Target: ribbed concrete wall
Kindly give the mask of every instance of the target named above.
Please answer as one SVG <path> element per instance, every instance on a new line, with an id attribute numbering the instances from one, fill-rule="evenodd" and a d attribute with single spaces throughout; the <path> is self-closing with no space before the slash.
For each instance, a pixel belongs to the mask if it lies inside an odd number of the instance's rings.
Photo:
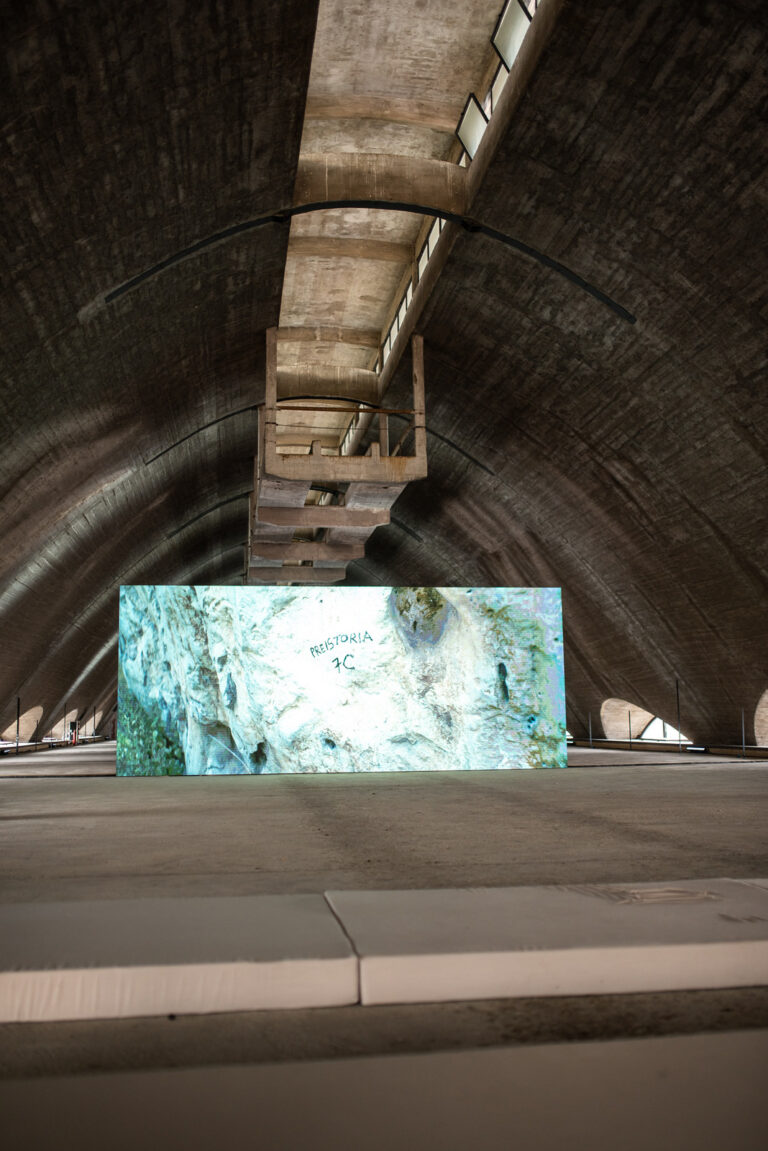
<path id="1" fill-rule="evenodd" d="M 0 554 L 0 729 L 10 723 L 17 693 L 24 707 L 43 704 L 42 733 L 62 714 L 67 697 L 87 712 L 116 674 L 117 591 L 120 582 L 231 581 L 242 572 L 242 555 L 256 431 L 254 411 L 196 431 L 263 398 L 263 331 L 277 323 L 288 228 L 274 224 L 208 247 L 163 271 L 159 265 L 198 242 L 291 201 L 315 23 L 316 3 L 285 0 L 202 5 L 180 1 L 121 4 L 103 1 L 51 10 L 40 1 L 2 13 L 4 55 L 1 191 L 3 201 L 0 318 L 3 340 L 2 548 Z M 149 269 L 153 273 L 133 287 L 129 281 Z"/>
<path id="2" fill-rule="evenodd" d="M 597 734 L 601 702 L 610 695 L 625 698 L 676 724 L 675 678 L 680 680 L 682 729 L 696 741 L 741 742 L 741 707 L 745 708 L 750 743 L 754 710 L 768 680 L 766 593 L 768 570 L 765 345 L 768 262 L 765 243 L 768 140 L 759 112 L 768 46 L 768 15 L 761 4 L 566 5 L 548 50 L 471 210 L 478 219 L 560 261 L 636 316 L 633 325 L 553 271 L 484 236 L 464 233 L 457 241 L 424 321 L 431 478 L 409 488 L 393 512 L 402 524 L 378 533 L 361 578 L 386 578 L 394 565 L 400 581 L 560 583 L 564 589 L 568 723 L 574 735 L 586 735 L 589 711 Z"/>
<path id="3" fill-rule="evenodd" d="M 768 14 L 762 1 L 566 4 L 542 61 L 472 205 L 472 216 L 566 265 L 610 300 L 604 303 L 555 271 L 484 234 L 461 233 L 420 325 L 425 338 L 430 479 L 410 486 L 349 576 L 352 582 L 563 584 L 569 729 L 581 736 L 607 696 L 622 697 L 675 724 L 675 678 L 680 682 L 682 729 L 695 741 L 740 742 L 742 706 L 752 742 L 752 713 L 768 683 L 765 605 L 768 564 L 766 522 L 766 179 L 768 144 L 764 123 Z M 194 244 L 291 203 L 315 20 L 315 4 L 291 0 L 213 5 L 96 2 L 50 12 L 41 0 L 3 12 L 0 38 L 5 47 L 0 118 L 0 277 L 2 452 L 0 456 L 0 731 L 12 721 L 18 694 L 24 709 L 43 704 L 42 731 L 73 701 L 87 714 L 112 686 L 119 582 L 233 581 L 240 578 L 256 427 L 251 407 L 263 394 L 263 330 L 277 321 L 288 228 L 274 224 L 227 237 L 166 268 L 161 264 Z M 409 365 L 402 365 L 391 398 L 407 386 Z M 637 319 L 629 324 L 610 299 Z"/>

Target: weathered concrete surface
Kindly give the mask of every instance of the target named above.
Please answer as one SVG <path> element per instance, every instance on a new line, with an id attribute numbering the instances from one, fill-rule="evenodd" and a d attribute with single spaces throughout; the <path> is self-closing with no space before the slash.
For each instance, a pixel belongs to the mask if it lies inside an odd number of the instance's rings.
<path id="1" fill-rule="evenodd" d="M 472 207 L 475 217 L 559 260 L 638 317 L 634 326 L 551 270 L 479 234 L 459 237 L 423 318 L 429 417 L 429 479 L 408 489 L 394 511 L 397 522 L 373 536 L 365 561 L 351 566 L 349 577 L 373 583 L 395 570 L 409 582 L 421 583 L 449 570 L 455 582 L 557 584 L 564 588 L 569 731 L 584 738 L 605 697 L 622 697 L 676 726 L 675 678 L 680 679 L 681 727 L 695 742 L 741 743 L 741 708 L 746 709 L 746 742 L 753 742 L 753 712 L 768 681 L 767 613 L 768 535 L 765 531 L 767 391 L 764 385 L 768 271 L 765 198 L 768 146 L 762 114 L 768 54 L 768 12 L 762 3 L 639 4 L 565 5 L 546 52 Z M 405 367 L 388 402 L 405 393 Z"/>
<path id="2" fill-rule="evenodd" d="M 459 146 L 454 133 L 469 91 L 480 87 L 493 54 L 489 41 L 498 13 L 498 0 L 433 0 L 425 6 L 402 0 L 351 5 L 344 0 L 321 0 L 319 11 L 293 204 L 372 200 L 414 204 L 456 212 L 465 211 L 467 171 L 456 164 Z M 418 253 L 415 249 L 425 221 L 417 214 L 372 211 L 356 210 L 298 216 L 292 222 L 281 310 L 281 324 L 287 327 L 351 325 L 373 327 L 384 337 Z M 281 364 L 308 359 L 319 364 L 347 364 L 372 369 L 379 351 L 332 341 L 296 344 L 288 340 L 280 343 Z M 348 246 L 353 236 L 359 242 L 394 243 L 401 256 L 398 264 L 357 260 L 355 265 L 332 256 L 334 242 Z M 312 257 L 296 257 L 309 246 Z"/>
<path id="3" fill-rule="evenodd" d="M 85 1022 L 0 1024 L 0 1075 L 1 1079 L 171 1067 L 251 1064 L 412 1052 L 443 1051 L 524 1044 L 740 1030 L 768 1027 L 768 987 L 729 990 L 484 1001 L 460 1003 L 321 1009 Z"/>
<path id="4" fill-rule="evenodd" d="M 365 887 L 506 883 L 571 883 L 765 874 L 767 864 L 768 764 L 726 765 L 707 757 L 569 749 L 574 764 L 630 762 L 635 764 L 551 773 L 492 773 L 413 776 L 118 780 L 3 780 L 1 899 L 5 901 L 322 890 L 330 881 Z M 51 1075 L 81 1071 L 277 1061 L 657 1034 L 678 1034 L 768 1025 L 768 991 L 755 988 L 726 991 L 505 1001 L 400 1007 L 330 1010 L 0 1027 L 0 1076 Z M 114 744 L 59 753 L 84 767 L 99 764 Z M 25 767 L 52 762 L 59 752 L 20 757 Z"/>
<path id="5" fill-rule="evenodd" d="M 431 478 L 408 491 L 351 572 L 351 582 L 409 584 L 555 583 L 564 586 L 569 729 L 582 737 L 607 696 L 623 697 L 675 724 L 675 677 L 681 682 L 681 727 L 696 742 L 740 743 L 742 706 L 751 743 L 753 711 L 768 683 L 764 606 L 767 588 L 765 323 L 768 268 L 764 240 L 768 143 L 763 124 L 768 13 L 762 0 L 616 4 L 600 0 L 586 7 L 564 4 L 555 32 L 473 204 L 476 217 L 556 258 L 636 315 L 635 326 L 552 271 L 478 233 L 459 239 L 424 320 Z M 317 7 L 293 0 L 202 9 L 181 0 L 49 10 L 43 1 L 4 8 L 0 185 L 3 201 L 0 519 L 0 731 L 22 710 L 43 705 L 42 730 L 70 707 L 112 707 L 118 583 L 230 581 L 241 577 L 256 419 L 249 411 L 213 424 L 262 398 L 262 330 L 276 322 L 288 229 L 270 225 L 203 249 L 106 304 L 105 294 L 195 242 L 291 202 Z M 300 234 L 358 234 L 357 208 L 331 222 L 326 214 Z M 446 132 L 446 110 L 414 108 L 429 131 Z M 398 241 L 394 213 L 382 213 L 381 237 Z M 316 106 L 313 132 L 338 111 Z M 405 95 L 381 110 L 403 117 Z"/>
<path id="6" fill-rule="evenodd" d="M 768 764 L 690 764 L 685 755 L 646 755 L 642 764 L 549 772 L 458 772 L 361 775 L 200 778 L 3 780 L 3 850 L 0 862 L 0 899 L 7 901 L 295 892 L 346 889 L 620 882 L 718 877 L 758 877 L 768 875 Z M 581 761 L 597 762 L 631 754 L 578 750 Z M 81 759 L 104 754 L 94 747 L 74 752 Z"/>
<path id="7" fill-rule="evenodd" d="M 64 707 L 66 692 L 84 711 L 108 690 L 114 675 L 118 584 L 138 581 L 228 581 L 241 574 L 256 420 L 253 411 L 226 418 L 260 400 L 263 392 L 263 330 L 277 322 L 288 233 L 276 224 L 213 246 L 166 270 L 156 267 L 192 244 L 292 200 L 316 12 L 315 0 L 264 0 L 207 6 L 176 0 L 159 6 L 142 0 L 117 6 L 109 0 L 52 9 L 41 1 L 2 8 L 0 37 L 4 46 L 0 122 L 0 191 L 4 205 L 0 249 L 2 356 L 0 491 L 2 497 L 0 731 L 11 721 L 17 693 L 24 707 L 43 705 L 41 733 Z M 104 295 L 153 267 L 149 278 L 109 303 Z"/>

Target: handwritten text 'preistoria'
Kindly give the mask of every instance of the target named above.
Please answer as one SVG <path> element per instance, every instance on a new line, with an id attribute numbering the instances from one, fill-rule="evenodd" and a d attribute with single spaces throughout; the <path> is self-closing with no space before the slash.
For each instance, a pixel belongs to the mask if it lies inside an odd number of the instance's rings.
<path id="1" fill-rule="evenodd" d="M 367 630 L 363 632 L 342 633 L 331 637 L 327 637 L 322 643 L 309 647 L 313 658 L 323 654 L 332 650 L 336 647 L 345 644 L 361 644 L 367 641 L 373 642 L 373 638 Z"/>

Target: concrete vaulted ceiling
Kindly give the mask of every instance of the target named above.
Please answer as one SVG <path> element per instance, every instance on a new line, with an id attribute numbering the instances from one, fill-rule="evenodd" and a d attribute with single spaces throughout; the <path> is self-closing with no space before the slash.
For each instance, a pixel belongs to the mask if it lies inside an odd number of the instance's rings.
<path id="1" fill-rule="evenodd" d="M 121 583 L 241 582 L 256 439 L 255 406 L 263 400 L 265 330 L 280 325 L 282 362 L 371 367 L 401 279 L 402 245 L 417 243 L 421 222 L 411 214 L 351 207 L 287 218 L 311 172 L 299 158 L 366 148 L 412 158 L 399 185 L 418 195 L 417 175 L 458 159 L 450 141 L 451 120 L 492 61 L 488 39 L 499 4 L 352 5 L 336 40 L 308 0 L 196 4 L 32 1 L 3 6 L 0 120 L 0 421 L 0 731 L 22 710 L 42 707 L 41 732 L 73 705 L 82 714 L 112 701 L 116 671 L 117 590 Z M 410 485 L 347 574 L 348 583 L 557 584 L 564 588 L 569 729 L 583 735 L 606 697 L 620 697 L 675 722 L 675 679 L 679 680 L 683 731 L 697 742 L 738 741 L 768 683 L 766 482 L 768 255 L 767 11 L 761 0 L 573 4 L 542 0 L 535 22 L 552 23 L 538 61 L 464 212 L 455 212 L 443 235 L 444 265 L 415 323 L 425 342 L 429 478 Z M 411 10 L 425 61 L 466 34 L 467 75 L 428 96 L 391 63 Z M 394 246 L 367 249 L 367 313 L 350 314 L 349 240 Z M 406 355 L 393 374 L 391 407 L 407 399 L 411 368 Z M 368 38 L 361 72 L 352 59 L 355 20 Z M 313 311 L 331 275 L 336 314 Z M 461 10 L 478 18 L 462 31 L 449 17 Z M 311 53 L 323 43 L 326 67 L 315 69 Z M 594 292 L 546 264 L 562 263 Z"/>

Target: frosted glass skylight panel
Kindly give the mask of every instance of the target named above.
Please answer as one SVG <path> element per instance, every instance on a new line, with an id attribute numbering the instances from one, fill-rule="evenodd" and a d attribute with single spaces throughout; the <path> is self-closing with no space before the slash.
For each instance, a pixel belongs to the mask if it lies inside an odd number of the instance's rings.
<path id="1" fill-rule="evenodd" d="M 500 18 L 492 38 L 492 44 L 509 70 L 517 55 L 531 21 L 527 12 L 517 0 L 508 0 Z"/>
<path id="2" fill-rule="evenodd" d="M 470 157 L 474 157 L 487 125 L 487 119 L 477 99 L 474 94 L 470 94 L 457 129 L 457 135 Z"/>
<path id="3" fill-rule="evenodd" d="M 434 252 L 437 241 L 439 237 L 439 221 L 437 218 L 430 229 L 428 240 L 428 249 L 430 257 Z"/>
<path id="4" fill-rule="evenodd" d="M 494 111 L 497 108 L 499 99 L 503 90 L 509 73 L 505 65 L 501 64 L 498 70 L 491 89 L 492 95 L 492 107 Z"/>
<path id="5" fill-rule="evenodd" d="M 428 244 L 426 242 L 420 254 L 418 264 L 418 276 L 420 280 L 425 272 L 429 258 Z"/>

